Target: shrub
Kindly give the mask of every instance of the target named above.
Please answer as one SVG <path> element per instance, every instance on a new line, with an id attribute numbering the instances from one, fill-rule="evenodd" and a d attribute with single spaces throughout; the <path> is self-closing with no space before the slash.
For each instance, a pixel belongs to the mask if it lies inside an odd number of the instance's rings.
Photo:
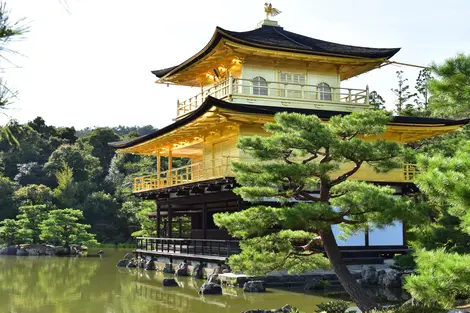
<path id="1" fill-rule="evenodd" d="M 470 255 L 459 255 L 455 253 L 448 253 L 443 250 L 429 251 L 420 250 L 416 254 L 417 270 L 418 274 L 407 277 L 404 288 L 415 298 L 426 305 L 431 305 L 436 303 L 447 309 L 453 308 L 456 299 L 460 298 L 464 299 L 470 297 Z"/>
<path id="2" fill-rule="evenodd" d="M 406 268 L 404 269 L 414 268 L 416 265 L 416 263 L 414 259 L 414 256 L 410 254 L 405 254 L 407 255 L 399 255 L 394 257 L 395 264 L 394 265 L 400 268 Z"/>
<path id="3" fill-rule="evenodd" d="M 441 308 L 441 307 L 434 305 L 429 306 L 417 305 L 403 305 L 399 307 L 391 309 L 382 310 L 371 312 L 374 313 L 447 313 L 447 310 Z"/>
<path id="4" fill-rule="evenodd" d="M 350 305 L 349 304 L 348 302 L 344 301 L 329 301 L 331 302 L 321 303 L 317 305 L 318 309 L 314 312 L 321 313 L 345 313 L 346 309 L 348 309 Z"/>

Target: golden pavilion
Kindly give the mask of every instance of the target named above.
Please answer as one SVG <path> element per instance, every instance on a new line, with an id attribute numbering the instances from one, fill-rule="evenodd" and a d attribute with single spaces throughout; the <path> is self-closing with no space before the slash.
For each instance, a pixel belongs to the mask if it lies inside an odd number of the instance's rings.
<path id="1" fill-rule="evenodd" d="M 283 111 L 317 115 L 326 122 L 331 117 L 369 108 L 369 87 L 343 88 L 340 82 L 375 69 L 387 63 L 401 49 L 397 48 L 374 48 L 345 45 L 321 40 L 287 31 L 275 21 L 265 18 L 255 29 L 243 32 L 231 31 L 217 27 L 212 37 L 202 50 L 176 66 L 152 71 L 160 83 L 173 85 L 198 87 L 198 93 L 185 101 L 177 102 L 175 122 L 147 135 L 126 141 L 111 143 L 119 152 L 157 157 L 157 167 L 153 175 L 135 178 L 133 186 L 134 195 L 156 201 L 156 220 L 157 238 L 140 238 L 137 252 L 158 257 L 199 261 L 224 262 L 228 256 L 239 251 L 238 244 L 223 230 L 217 228 L 212 219 L 213 213 L 242 210 L 251 204 L 232 192 L 237 182 L 230 165 L 232 161 L 247 158 L 236 146 L 239 137 L 264 134 L 263 124 L 273 121 L 274 114 Z M 383 135 L 387 140 L 408 143 L 450 132 L 466 124 L 467 120 L 457 120 L 395 116 Z M 397 222 L 394 226 L 353 236 L 347 241 L 338 240 L 345 253 L 365 250 L 379 253 L 406 250 L 405 223 Z M 380 174 L 365 166 L 349 178 L 393 186 L 398 194 L 407 194 L 416 188 L 413 182 L 417 168 L 412 164 L 404 164 L 403 168 Z M 189 161 L 182 167 L 173 167 L 173 158 L 184 158 Z M 168 158 L 168 168 L 162 169 L 161 158 Z"/>

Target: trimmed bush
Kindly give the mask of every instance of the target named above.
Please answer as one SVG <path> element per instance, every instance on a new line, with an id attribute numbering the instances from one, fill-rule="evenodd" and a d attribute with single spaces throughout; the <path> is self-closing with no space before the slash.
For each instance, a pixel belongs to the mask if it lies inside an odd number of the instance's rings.
<path id="1" fill-rule="evenodd" d="M 349 303 L 344 301 L 331 301 L 329 302 L 321 303 L 317 305 L 318 309 L 314 312 L 319 313 L 345 313 L 346 309 L 350 307 Z"/>

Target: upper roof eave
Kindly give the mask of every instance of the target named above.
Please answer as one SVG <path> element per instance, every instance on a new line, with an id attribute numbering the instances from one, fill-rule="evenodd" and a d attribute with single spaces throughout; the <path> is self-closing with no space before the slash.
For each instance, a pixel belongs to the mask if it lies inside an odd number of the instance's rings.
<path id="1" fill-rule="evenodd" d="M 226 30 L 217 26 L 210 40 L 203 49 L 190 58 L 178 65 L 163 69 L 151 71 L 155 76 L 161 80 L 175 74 L 191 65 L 199 60 L 209 53 L 223 38 L 242 44 L 249 46 L 274 50 L 316 55 L 332 56 L 345 58 L 376 59 L 379 61 L 388 60 L 398 52 L 401 48 L 373 48 L 345 45 L 321 40 L 285 31 L 282 27 L 266 26 L 253 30 L 245 32 L 237 32 Z M 262 31 L 268 35 L 273 35 L 267 40 L 268 36 L 263 36 Z M 259 32 L 259 37 L 256 36 Z"/>
<path id="2" fill-rule="evenodd" d="M 250 105 L 228 102 L 209 96 L 199 108 L 173 123 L 165 127 L 143 136 L 123 141 L 109 143 L 110 146 L 119 149 L 128 148 L 158 137 L 177 129 L 193 121 L 207 112 L 213 107 L 216 107 L 242 113 L 268 115 L 273 115 L 279 112 L 293 112 L 305 114 L 314 114 L 323 119 L 328 119 L 336 115 L 346 115 L 352 112 L 331 111 L 310 109 L 303 109 L 279 107 L 274 107 Z M 389 125 L 408 125 L 413 124 L 416 126 L 446 126 L 465 125 L 470 122 L 470 118 L 458 120 L 437 118 L 411 117 L 407 116 L 394 116 Z"/>

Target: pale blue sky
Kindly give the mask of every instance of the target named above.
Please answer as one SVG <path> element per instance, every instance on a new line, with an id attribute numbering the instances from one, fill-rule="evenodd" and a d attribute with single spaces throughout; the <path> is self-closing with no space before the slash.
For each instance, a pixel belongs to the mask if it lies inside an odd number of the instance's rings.
<path id="1" fill-rule="evenodd" d="M 78 127 L 152 124 L 157 127 L 163 127 L 175 117 L 177 99 L 184 100 L 197 93 L 199 88 L 170 87 L 154 84 L 155 78 L 149 71 L 175 65 L 185 60 L 201 49 L 208 42 L 216 26 L 235 31 L 252 30 L 264 16 L 263 8 L 264 0 L 215 1 L 99 0 L 68 0 L 71 15 L 60 4 L 58 0 L 6 0 L 14 17 L 26 17 L 31 30 L 24 41 L 12 45 L 24 56 L 9 56 L 20 68 L 6 70 L 5 76 L 10 86 L 19 91 L 19 98 L 8 113 L 23 123 L 40 115 L 51 125 Z M 470 0 L 405 0 L 391 1 L 367 0 L 310 0 L 280 0 L 272 3 L 283 12 L 275 18 L 284 29 L 320 39 L 347 44 L 377 47 L 402 47 L 393 60 L 427 66 L 433 60 L 439 62 L 460 52 L 470 53 Z M 343 82 L 343 86 L 364 88 L 367 84 L 384 96 L 388 105 L 392 106 L 393 96 L 389 89 L 396 85 L 395 71 L 402 69 L 413 84 L 418 70 L 405 67 L 388 66 Z M 0 124 L 6 123 L 6 117 L 0 116 Z M 3 62 L 0 66 L 10 67 Z"/>

